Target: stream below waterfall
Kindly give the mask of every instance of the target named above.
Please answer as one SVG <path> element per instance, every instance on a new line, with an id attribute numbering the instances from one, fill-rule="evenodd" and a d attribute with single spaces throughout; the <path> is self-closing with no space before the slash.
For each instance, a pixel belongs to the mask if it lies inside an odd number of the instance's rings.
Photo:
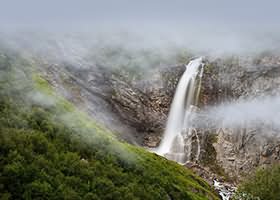
<path id="1" fill-rule="evenodd" d="M 231 185 L 220 182 L 218 180 L 214 179 L 213 182 L 215 184 L 213 184 L 216 191 L 218 191 L 219 194 L 222 199 L 223 200 L 230 200 L 232 196 L 233 196 L 237 189 L 237 188 Z"/>

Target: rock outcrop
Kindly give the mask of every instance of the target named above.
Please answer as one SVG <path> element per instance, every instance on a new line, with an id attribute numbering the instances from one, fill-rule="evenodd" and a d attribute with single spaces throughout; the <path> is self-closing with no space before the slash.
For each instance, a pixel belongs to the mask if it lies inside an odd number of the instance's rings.
<path id="1" fill-rule="evenodd" d="M 239 99 L 243 99 L 255 97 L 263 97 L 269 95 L 280 95 L 280 57 L 271 55 L 262 55 L 255 58 L 246 59 L 234 58 L 226 60 L 216 60 L 208 64 L 208 71 L 206 70 L 204 81 L 204 89 L 201 95 L 201 107 L 209 105 L 218 104 L 224 101 L 233 101 Z M 219 165 L 230 178 L 234 178 L 238 180 L 250 172 L 256 167 L 269 165 L 280 161 L 279 147 L 280 143 L 280 130 L 270 127 L 261 126 L 247 128 L 245 124 L 244 127 L 236 128 L 220 128 L 209 131 L 203 131 L 201 138 L 211 134 L 216 138 L 210 145 L 202 147 L 204 152 L 211 151 L 215 156 L 215 163 Z M 203 164 L 203 152 L 200 160 Z"/>

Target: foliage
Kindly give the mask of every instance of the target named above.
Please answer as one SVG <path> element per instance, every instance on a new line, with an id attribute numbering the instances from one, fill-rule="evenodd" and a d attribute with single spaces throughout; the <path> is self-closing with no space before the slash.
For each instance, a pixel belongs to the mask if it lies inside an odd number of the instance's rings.
<path id="1" fill-rule="evenodd" d="M 68 102 L 54 92 L 43 78 L 34 73 L 34 69 L 25 67 L 26 63 L 3 56 L 5 60 L 0 62 L 6 67 L 0 67 L 0 118 L 0 199 L 94 199 L 201 199 L 217 199 L 212 188 L 201 179 L 188 170 L 175 163 L 136 147 L 120 142 L 107 130 L 92 120 L 85 114 L 78 111 Z M 21 68 L 15 67 L 15 63 L 22 63 Z"/>
<path id="2" fill-rule="evenodd" d="M 234 200 L 260 200 L 260 199 L 259 197 L 255 197 L 252 195 L 247 193 L 241 192 L 236 192 L 232 198 Z"/>
<path id="3" fill-rule="evenodd" d="M 280 198 L 280 165 L 278 164 L 279 165 L 275 165 L 265 168 L 261 168 L 257 169 L 255 173 L 251 175 L 243 182 L 239 188 L 239 193 L 247 194 L 247 196 L 251 196 L 252 198 L 250 199 L 275 200 L 279 200 Z"/>

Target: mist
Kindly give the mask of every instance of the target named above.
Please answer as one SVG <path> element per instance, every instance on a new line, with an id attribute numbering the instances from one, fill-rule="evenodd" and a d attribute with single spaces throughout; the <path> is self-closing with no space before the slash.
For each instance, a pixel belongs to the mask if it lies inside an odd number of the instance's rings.
<path id="1" fill-rule="evenodd" d="M 262 97 L 258 97 L 243 99 L 236 100 L 231 102 L 225 102 L 215 106 L 205 108 L 204 110 L 200 110 L 197 114 L 193 119 L 193 126 L 200 128 L 256 128 L 265 127 L 280 130 L 280 123 L 279 119 L 280 115 L 280 96 L 264 96 Z"/>
<path id="2" fill-rule="evenodd" d="M 41 59 L 49 63 L 68 63 L 79 68 L 97 66 L 103 66 L 113 68 L 123 68 L 130 67 L 144 70 L 160 66 L 169 66 L 181 64 L 178 58 L 185 58 L 183 62 L 194 56 L 209 56 L 213 58 L 222 58 L 233 55 L 243 56 L 254 55 L 267 50 L 278 53 L 280 49 L 280 29 L 278 24 L 280 16 L 278 9 L 280 5 L 279 1 L 257 1 L 249 0 L 245 2 L 240 0 L 229 2 L 218 0 L 207 2 L 201 0 L 197 1 L 184 1 L 178 0 L 170 2 L 163 2 L 158 0 L 150 1 L 145 0 L 140 2 L 124 0 L 118 1 L 109 0 L 103 1 L 87 1 L 79 2 L 70 0 L 40 2 L 33 0 L 19 2 L 11 0 L 3 2 L 0 11 L 0 35 L 1 47 L 5 46 L 19 52 L 27 58 Z M 239 126 L 243 123 L 250 124 L 255 124 L 259 122 L 280 126 L 276 119 L 279 114 L 279 97 L 266 97 L 262 98 L 225 103 L 219 106 L 208 108 L 203 115 L 208 116 L 228 127 Z M 44 97 L 36 95 L 35 99 L 42 99 Z"/>
<path id="3" fill-rule="evenodd" d="M 98 1 L 91 1 L 87 0 L 80 2 L 69 0 L 56 1 L 52 0 L 46 2 L 31 0 L 21 2 L 13 1 L 3 1 L 0 10 L 0 35 L 5 41 L 7 37 L 17 46 L 24 41 L 24 48 L 27 45 L 37 47 L 36 50 L 50 54 L 56 48 L 49 48 L 45 45 L 53 44 L 51 40 L 56 40 L 56 47 L 63 49 L 63 56 L 73 60 L 94 50 L 99 51 L 98 46 L 114 45 L 125 46 L 129 51 L 137 49 L 152 49 L 161 53 L 163 57 L 167 57 L 166 52 L 172 53 L 174 49 L 187 50 L 197 55 L 209 55 L 217 57 L 232 54 L 250 54 L 265 50 L 279 51 L 280 31 L 278 24 L 280 16 L 278 10 L 279 2 L 274 0 L 266 1 L 257 1 L 249 0 L 245 2 L 240 0 L 230 2 L 215 0 L 210 2 L 187 0 L 177 0 L 170 2 L 163 2 L 158 0 L 148 1 L 134 1 L 122 0 L 117 2 L 112 0 Z"/>

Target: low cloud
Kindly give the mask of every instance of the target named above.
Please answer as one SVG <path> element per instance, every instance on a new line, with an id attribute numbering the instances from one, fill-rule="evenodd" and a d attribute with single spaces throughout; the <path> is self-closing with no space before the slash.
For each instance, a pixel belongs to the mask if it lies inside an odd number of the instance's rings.
<path id="1" fill-rule="evenodd" d="M 226 102 L 216 106 L 206 108 L 205 110 L 198 112 L 193 121 L 193 126 L 200 128 L 245 128 L 268 127 L 278 129 L 280 129 L 280 123 L 279 119 L 280 115 L 280 96 L 268 96 L 266 97 L 261 97 L 249 99 L 238 100 L 231 102 Z"/>

